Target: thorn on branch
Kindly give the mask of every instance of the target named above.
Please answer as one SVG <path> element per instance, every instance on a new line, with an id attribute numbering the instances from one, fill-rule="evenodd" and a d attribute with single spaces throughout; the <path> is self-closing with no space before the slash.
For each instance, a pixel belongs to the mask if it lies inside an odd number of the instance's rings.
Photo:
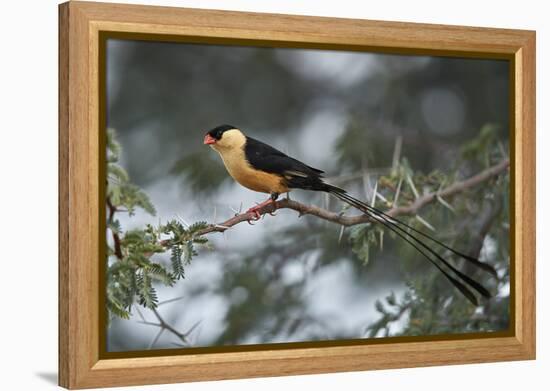
<path id="1" fill-rule="evenodd" d="M 408 174 L 407 173 L 406 177 L 410 187 L 413 192 L 415 199 L 417 199 L 419 198 L 419 194 L 413 181 L 410 175 Z"/>
<path id="2" fill-rule="evenodd" d="M 341 238 L 342 239 L 345 228 L 345 227 L 343 224 L 340 229 L 340 231 L 338 239 L 338 244 L 342 243 L 341 242 Z"/>
<path id="3" fill-rule="evenodd" d="M 396 137 L 394 148 L 394 151 L 392 159 L 392 169 L 396 169 L 399 163 L 402 147 L 403 137 L 404 136 L 400 135 Z"/>

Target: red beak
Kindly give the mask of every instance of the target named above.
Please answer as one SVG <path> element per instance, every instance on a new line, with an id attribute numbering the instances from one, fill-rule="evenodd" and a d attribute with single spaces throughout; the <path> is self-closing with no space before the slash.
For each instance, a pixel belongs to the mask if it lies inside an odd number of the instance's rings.
<path id="1" fill-rule="evenodd" d="M 211 136 L 209 135 L 211 134 L 206 134 L 205 138 L 204 139 L 204 144 L 208 145 L 217 143 L 216 142 L 216 139 Z"/>

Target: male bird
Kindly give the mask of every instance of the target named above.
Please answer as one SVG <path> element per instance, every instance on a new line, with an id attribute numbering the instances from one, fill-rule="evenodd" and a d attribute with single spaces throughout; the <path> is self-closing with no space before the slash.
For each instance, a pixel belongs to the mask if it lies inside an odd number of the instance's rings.
<path id="1" fill-rule="evenodd" d="M 280 194 L 288 192 L 292 189 L 300 189 L 327 192 L 371 217 L 411 245 L 434 265 L 463 295 L 475 305 L 478 305 L 478 299 L 471 289 L 488 298 L 492 297 L 489 291 L 479 283 L 457 269 L 423 241 L 418 236 L 425 238 L 495 276 L 496 272 L 492 266 L 460 252 L 419 230 L 386 214 L 380 210 L 351 196 L 345 190 L 323 182 L 323 171 L 307 165 L 264 143 L 247 136 L 236 127 L 229 125 L 221 125 L 211 130 L 205 135 L 204 142 L 219 153 L 228 172 L 238 183 L 252 190 L 270 194 L 270 199 L 248 210 L 247 213 L 253 213 L 259 218 L 259 210 L 265 206 L 276 201 Z"/>

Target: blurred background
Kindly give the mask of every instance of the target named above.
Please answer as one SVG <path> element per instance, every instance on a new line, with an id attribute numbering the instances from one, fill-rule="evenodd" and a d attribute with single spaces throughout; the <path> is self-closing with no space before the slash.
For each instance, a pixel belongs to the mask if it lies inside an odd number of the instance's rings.
<path id="1" fill-rule="evenodd" d="M 371 200 L 375 190 L 391 201 L 397 184 L 409 173 L 422 193 L 473 175 L 509 156 L 508 61 L 373 54 L 369 53 L 109 40 L 107 46 L 107 126 L 115 129 L 122 148 L 121 165 L 129 172 L 131 180 L 148 194 L 158 213 L 155 217 L 139 212 L 134 216 L 119 215 L 124 230 L 169 220 L 221 222 L 267 197 L 243 188 L 229 177 L 217 153 L 201 143 L 206 131 L 220 124 L 230 124 L 312 166 L 324 170 L 329 182 L 348 189 L 357 198 Z M 496 295 L 476 308 L 469 303 L 420 255 L 403 242 L 363 225 L 349 230 L 311 216 L 298 217 L 295 211 L 281 210 L 253 225 L 240 224 L 222 234 L 210 234 L 212 249 L 202 249 L 186 269 L 185 278 L 172 287 L 158 286 L 159 312 L 174 329 L 186 334 L 187 346 L 210 346 L 495 331 L 509 328 L 509 180 L 506 176 L 449 200 L 421 209 L 418 228 L 427 231 L 433 226 L 439 239 L 494 265 L 500 274 L 497 280 L 483 273 L 473 274 Z M 159 336 L 152 311 L 134 308 L 130 320 L 114 319 L 108 327 L 108 351 L 122 351 L 181 347 L 181 341 L 168 331 Z M 294 190 L 291 198 L 340 212 L 344 205 L 323 195 Z M 414 190 L 403 185 L 400 204 L 414 201 Z M 168 262 L 169 255 L 155 255 L 157 262 Z M 382 198 L 378 207 L 387 209 Z"/>

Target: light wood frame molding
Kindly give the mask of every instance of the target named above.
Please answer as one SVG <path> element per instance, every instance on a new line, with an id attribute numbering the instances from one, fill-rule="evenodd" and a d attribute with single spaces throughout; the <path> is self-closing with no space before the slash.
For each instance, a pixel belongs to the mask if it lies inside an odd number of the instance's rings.
<path id="1" fill-rule="evenodd" d="M 535 359 L 535 33 L 531 31 L 282 15 L 70 1 L 59 6 L 59 377 L 59 384 L 70 389 L 84 388 L 333 372 L 513 360 Z M 119 32 L 157 35 L 161 37 L 232 42 L 278 46 L 338 48 L 381 52 L 509 59 L 511 66 L 511 137 L 512 151 L 511 170 L 513 203 L 511 287 L 514 294 L 511 315 L 514 320 L 509 334 L 499 337 L 405 341 L 339 346 L 301 348 L 129 358 L 102 358 L 100 354 L 100 307 L 99 296 L 101 206 L 99 197 L 101 160 L 105 156 L 100 144 L 101 134 L 99 83 L 100 32 Z"/>

